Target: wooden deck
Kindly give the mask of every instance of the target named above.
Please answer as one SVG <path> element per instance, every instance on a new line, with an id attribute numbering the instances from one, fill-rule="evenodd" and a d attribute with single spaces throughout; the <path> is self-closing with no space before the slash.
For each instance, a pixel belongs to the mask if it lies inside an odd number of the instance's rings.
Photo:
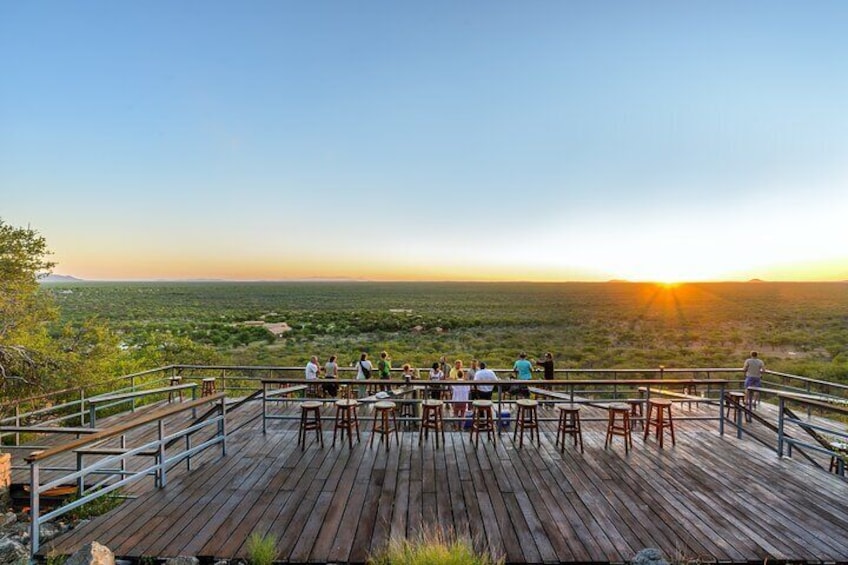
<path id="1" fill-rule="evenodd" d="M 677 446 L 658 450 L 655 440 L 634 438 L 634 450 L 627 456 L 619 437 L 613 448 L 604 451 L 604 423 L 584 423 L 585 454 L 568 447 L 562 455 L 554 445 L 554 424 L 545 424 L 540 447 L 526 443 L 521 451 L 505 432 L 495 447 L 482 440 L 478 449 L 469 443 L 467 433 L 448 431 L 445 445 L 437 450 L 432 442 L 419 447 L 417 433 L 401 433 L 401 447 L 369 449 L 370 421 L 359 445 L 331 447 L 332 433 L 325 432 L 324 449 L 311 442 L 304 452 L 296 446 L 296 432 L 291 422 L 275 421 L 263 437 L 259 420 L 230 436 L 226 458 L 213 449 L 197 458 L 194 472 L 174 475 L 166 488 L 149 492 L 49 543 L 41 551 L 68 554 L 94 539 L 123 557 L 192 555 L 211 558 L 246 558 L 245 543 L 251 532 L 275 534 L 279 542 L 281 561 L 296 563 L 361 563 L 392 536 L 411 537 L 429 525 L 448 526 L 513 563 L 624 562 L 644 547 L 658 547 L 668 558 L 728 562 L 775 561 L 848 562 L 848 482 L 813 467 L 801 458 L 779 460 L 774 452 L 751 440 L 737 440 L 731 427 L 723 438 L 718 435 L 716 422 L 677 421 Z M 703 414 L 715 408 L 687 410 L 675 408 L 678 415 Z M 602 411 L 585 407 L 583 416 L 602 416 Z M 541 416 L 553 416 L 554 411 L 541 410 Z"/>

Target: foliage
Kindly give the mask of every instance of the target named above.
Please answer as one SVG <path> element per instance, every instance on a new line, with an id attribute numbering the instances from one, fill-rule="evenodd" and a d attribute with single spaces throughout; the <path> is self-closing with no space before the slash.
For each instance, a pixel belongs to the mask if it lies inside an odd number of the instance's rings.
<path id="1" fill-rule="evenodd" d="M 411 540 L 394 538 L 390 540 L 385 549 L 372 556 L 367 563 L 373 565 L 491 565 L 504 563 L 504 558 L 495 558 L 485 553 L 476 552 L 470 540 L 457 537 L 451 532 L 446 532 L 439 528 L 429 528 L 422 531 L 417 538 Z"/>
<path id="2" fill-rule="evenodd" d="M 68 516 L 73 520 L 79 520 L 88 519 L 105 514 L 121 505 L 125 499 L 117 491 L 113 491 L 92 500 L 68 512 Z M 68 499 L 68 503 L 79 499 L 80 495 L 76 495 Z M 92 490 L 85 494 L 91 494 Z"/>
<path id="3" fill-rule="evenodd" d="M 256 532 L 249 536 L 246 547 L 251 565 L 272 565 L 279 555 L 276 536 L 272 534 L 262 535 Z"/>
<path id="4" fill-rule="evenodd" d="M 31 228 L 18 228 L 8 225 L 0 218 L 0 389 L 7 393 L 13 382 L 31 384 L 37 381 L 40 367 L 47 364 L 42 347 L 46 338 L 44 321 L 55 318 L 56 313 L 47 297 L 38 293 L 37 273 L 50 269 L 54 265 L 45 258 L 49 253 L 45 239 Z"/>

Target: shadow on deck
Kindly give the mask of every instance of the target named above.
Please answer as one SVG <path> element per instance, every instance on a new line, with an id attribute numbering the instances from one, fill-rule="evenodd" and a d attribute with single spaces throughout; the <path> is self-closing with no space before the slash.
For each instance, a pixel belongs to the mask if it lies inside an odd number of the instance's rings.
<path id="1" fill-rule="evenodd" d="M 467 432 L 447 432 L 445 445 L 437 449 L 432 441 L 418 446 L 418 433 L 402 432 L 400 446 L 369 448 L 370 420 L 363 427 L 362 444 L 330 446 L 333 432 L 326 431 L 332 415 L 325 409 L 325 448 L 311 442 L 303 452 L 296 444 L 297 433 L 292 422 L 276 421 L 263 436 L 259 420 L 230 435 L 227 457 L 209 451 L 196 459 L 194 471 L 175 474 L 165 489 L 151 491 L 43 546 L 42 553 L 69 554 L 94 539 L 124 557 L 193 555 L 211 558 L 246 558 L 246 540 L 252 532 L 276 534 L 281 561 L 294 563 L 363 562 L 392 536 L 412 537 L 425 526 L 440 525 L 470 536 L 480 548 L 488 548 L 511 563 L 591 562 L 625 562 L 643 547 L 657 547 L 669 558 L 729 562 L 772 561 L 848 562 L 848 483 L 799 459 L 781 459 L 756 441 L 736 439 L 732 428 L 721 438 L 715 421 L 677 421 L 677 445 L 660 450 L 653 439 L 634 438 L 634 449 L 627 456 L 620 440 L 605 451 L 603 422 L 584 423 L 584 455 L 568 446 L 563 454 L 554 445 L 555 423 L 544 423 L 540 446 L 525 444 L 521 450 L 505 432 L 495 446 L 482 439 L 478 449 L 469 443 Z M 716 408 L 707 406 L 690 411 L 675 406 L 676 414 L 715 415 Z M 584 417 L 604 417 L 602 410 L 584 407 Z M 542 409 L 539 416 L 554 418 L 554 411 Z"/>

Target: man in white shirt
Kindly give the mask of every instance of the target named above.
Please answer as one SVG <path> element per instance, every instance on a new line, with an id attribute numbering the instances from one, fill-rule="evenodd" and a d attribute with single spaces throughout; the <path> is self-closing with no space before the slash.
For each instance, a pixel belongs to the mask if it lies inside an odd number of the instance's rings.
<path id="1" fill-rule="evenodd" d="M 318 356 L 312 356 L 306 366 L 305 371 L 305 376 L 306 380 L 317 380 L 319 373 Z M 309 385 L 309 389 L 307 391 L 307 396 L 317 396 L 317 386 L 313 385 Z"/>
<path id="2" fill-rule="evenodd" d="M 473 379 L 475 382 L 484 381 L 497 381 L 499 380 L 496 374 L 491 370 L 487 368 L 485 362 L 480 362 L 479 368 L 475 373 Z M 473 399 L 484 400 L 492 400 L 494 385 L 486 385 L 476 385 L 473 394 Z"/>

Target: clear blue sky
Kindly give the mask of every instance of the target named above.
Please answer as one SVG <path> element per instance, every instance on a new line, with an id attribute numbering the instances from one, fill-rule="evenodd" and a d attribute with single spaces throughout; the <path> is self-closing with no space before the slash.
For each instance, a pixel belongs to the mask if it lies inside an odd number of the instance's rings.
<path id="1" fill-rule="evenodd" d="M 848 278 L 848 14 L 847 2 L 284 2 L 30 2 L 0 1 L 0 217 L 16 226 L 30 224 L 48 237 L 60 272 L 87 278 L 283 278 L 294 277 L 578 279 Z"/>

